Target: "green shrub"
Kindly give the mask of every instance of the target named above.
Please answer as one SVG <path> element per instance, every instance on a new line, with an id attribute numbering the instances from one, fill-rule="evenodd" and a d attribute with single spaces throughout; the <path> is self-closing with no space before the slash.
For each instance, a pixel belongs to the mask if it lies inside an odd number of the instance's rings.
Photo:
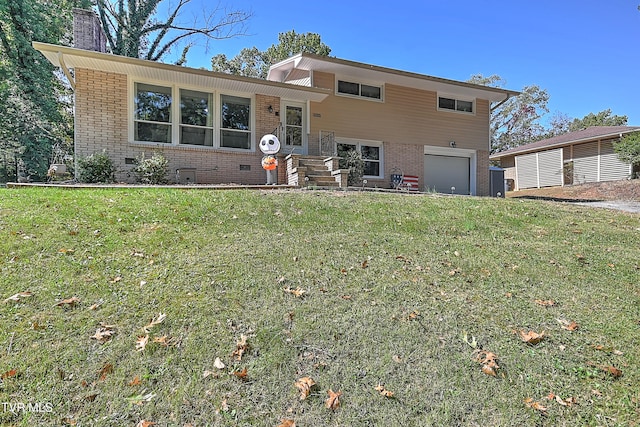
<path id="1" fill-rule="evenodd" d="M 168 183 L 167 173 L 168 175 L 168 161 L 161 153 L 155 153 L 151 158 L 145 158 L 143 154 L 137 161 L 136 165 L 132 170 L 138 182 L 143 184 L 158 185 Z"/>
<path id="2" fill-rule="evenodd" d="M 614 142 L 613 147 L 618 157 L 621 161 L 632 165 L 632 178 L 640 177 L 640 132 L 636 132 L 634 133 L 623 136 L 620 141 Z"/>
<path id="3" fill-rule="evenodd" d="M 111 183 L 115 182 L 115 176 L 116 168 L 111 159 L 104 150 L 100 153 L 95 153 L 83 158 L 78 158 L 78 178 L 80 182 L 89 183 Z"/>

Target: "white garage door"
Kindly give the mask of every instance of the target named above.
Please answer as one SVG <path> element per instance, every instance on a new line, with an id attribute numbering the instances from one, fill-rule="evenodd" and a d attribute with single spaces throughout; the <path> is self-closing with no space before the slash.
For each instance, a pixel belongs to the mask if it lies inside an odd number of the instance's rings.
<path id="1" fill-rule="evenodd" d="M 470 158 L 453 156 L 427 154 L 425 157 L 425 177 L 424 182 L 426 191 L 435 191 L 441 193 L 458 194 L 462 194 L 466 195 L 470 194 Z"/>

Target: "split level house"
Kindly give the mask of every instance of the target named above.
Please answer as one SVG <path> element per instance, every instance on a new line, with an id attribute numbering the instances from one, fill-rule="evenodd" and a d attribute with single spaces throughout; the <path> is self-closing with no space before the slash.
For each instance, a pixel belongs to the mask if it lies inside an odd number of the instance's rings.
<path id="1" fill-rule="evenodd" d="M 490 155 L 491 160 L 499 162 L 504 171 L 504 177 L 512 191 L 526 189 L 628 179 L 633 177 L 633 168 L 631 164 L 622 162 L 614 151 L 613 144 L 625 135 L 640 131 L 640 126 L 594 126 L 586 129 L 557 136 Z"/>
<path id="2" fill-rule="evenodd" d="M 245 77 L 113 55 L 106 52 L 104 37 L 92 12 L 76 10 L 73 48 L 34 42 L 34 47 L 67 75 L 74 89 L 75 107 L 75 158 L 103 151 L 111 157 L 118 169 L 117 180 L 124 182 L 134 182 L 131 170 L 138 158 L 158 152 L 169 160 L 171 178 L 178 183 L 214 184 L 218 183 L 265 184 L 265 172 L 261 166 L 262 153 L 258 145 L 263 135 L 275 134 L 281 142 L 277 178 L 278 184 L 299 185 L 346 185 L 346 172 L 338 167 L 338 157 L 351 149 L 359 151 L 364 161 L 364 178 L 368 187 L 392 188 L 392 176 L 412 177 L 416 190 L 489 196 L 490 110 L 519 92 L 488 87 L 324 56 L 299 54 L 273 65 L 266 80 Z"/>

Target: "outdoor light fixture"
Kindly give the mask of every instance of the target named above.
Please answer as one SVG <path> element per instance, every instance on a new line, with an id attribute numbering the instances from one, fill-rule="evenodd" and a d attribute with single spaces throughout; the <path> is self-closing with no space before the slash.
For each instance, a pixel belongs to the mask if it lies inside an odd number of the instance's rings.
<path id="1" fill-rule="evenodd" d="M 272 105 L 269 105 L 267 109 L 269 113 L 273 113 L 273 109 Z"/>
<path id="2" fill-rule="evenodd" d="M 455 148 L 456 144 L 456 142 L 454 141 L 450 141 L 449 144 L 451 148 Z"/>

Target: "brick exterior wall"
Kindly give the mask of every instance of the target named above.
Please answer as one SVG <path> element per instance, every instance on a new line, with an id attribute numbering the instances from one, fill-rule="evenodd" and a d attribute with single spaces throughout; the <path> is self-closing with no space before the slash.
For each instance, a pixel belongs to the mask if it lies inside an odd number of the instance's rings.
<path id="1" fill-rule="evenodd" d="M 84 69 L 76 69 L 75 114 L 75 158 L 85 157 L 104 150 L 113 161 L 117 169 L 116 179 L 120 182 L 135 183 L 135 178 L 131 172 L 133 165 L 128 163 L 128 159 L 135 159 L 143 156 L 150 157 L 157 152 L 162 153 L 169 161 L 169 178 L 171 182 L 176 182 L 176 170 L 183 168 L 196 168 L 196 183 L 231 183 L 260 185 L 266 183 L 266 173 L 261 166 L 262 153 L 257 146 L 262 135 L 272 132 L 279 127 L 280 118 L 276 114 L 279 110 L 280 102 L 279 98 L 256 95 L 255 110 L 256 123 L 255 140 L 256 152 L 236 152 L 200 147 L 134 143 L 128 141 L 129 114 L 128 109 L 127 79 L 125 75 Z M 278 183 L 284 183 L 286 179 L 284 171 L 285 163 L 280 157 Z M 274 108 L 273 114 L 268 112 L 269 104 Z"/>
<path id="2" fill-rule="evenodd" d="M 477 153 L 477 164 L 476 187 L 476 196 L 490 196 L 490 175 L 489 166 L 490 168 L 489 152 L 478 150 Z"/>

